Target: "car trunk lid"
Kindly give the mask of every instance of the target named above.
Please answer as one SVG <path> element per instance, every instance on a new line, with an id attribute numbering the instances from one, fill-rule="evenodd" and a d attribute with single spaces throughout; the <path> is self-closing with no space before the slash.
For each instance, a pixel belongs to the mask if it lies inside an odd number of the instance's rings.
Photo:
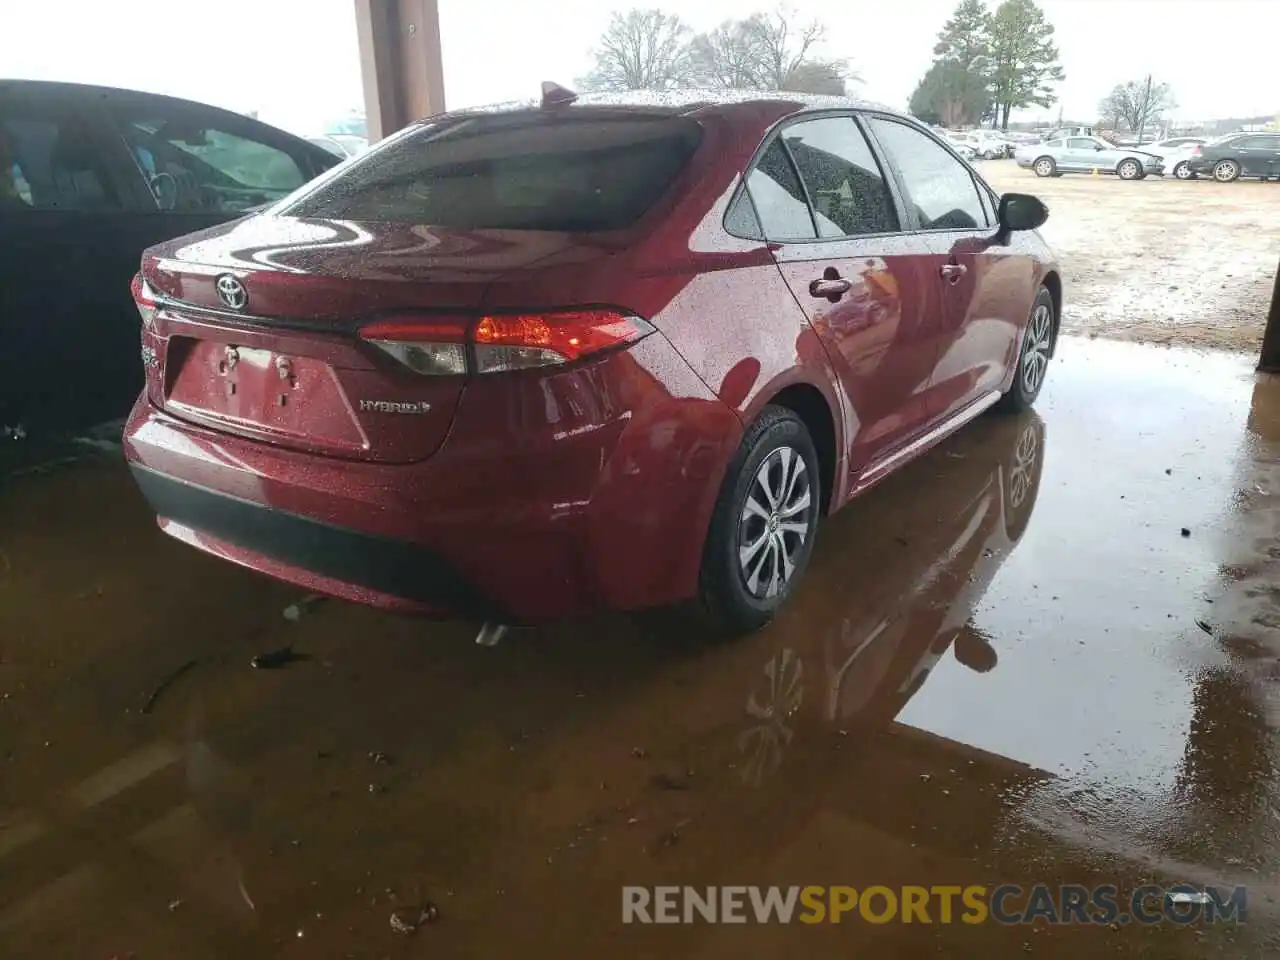
<path id="1" fill-rule="evenodd" d="M 407 462 L 428 458 L 445 439 L 466 383 L 465 362 L 456 374 L 424 375 L 392 360 L 357 336 L 359 328 L 368 321 L 402 317 L 427 318 L 462 329 L 478 311 L 491 282 L 575 248 L 570 235 L 529 231 L 483 231 L 294 220 L 267 215 L 163 247 L 147 257 L 143 274 L 158 304 L 151 324 L 157 341 L 152 400 L 169 413 L 196 424 L 293 449 L 353 459 Z"/>

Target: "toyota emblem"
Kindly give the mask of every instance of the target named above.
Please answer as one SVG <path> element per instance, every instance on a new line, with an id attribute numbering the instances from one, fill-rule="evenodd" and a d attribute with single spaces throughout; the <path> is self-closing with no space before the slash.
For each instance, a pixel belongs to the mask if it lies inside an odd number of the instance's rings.
<path id="1" fill-rule="evenodd" d="M 218 277 L 216 281 L 216 289 L 218 297 L 223 304 L 232 309 L 237 310 L 244 309 L 248 301 L 248 293 L 242 282 L 230 274 L 225 274 Z"/>

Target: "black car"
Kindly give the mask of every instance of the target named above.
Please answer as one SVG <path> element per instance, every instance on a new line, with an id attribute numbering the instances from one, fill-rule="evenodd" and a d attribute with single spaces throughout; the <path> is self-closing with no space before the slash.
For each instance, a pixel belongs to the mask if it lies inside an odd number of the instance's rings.
<path id="1" fill-rule="evenodd" d="M 341 161 L 329 152 L 248 117 L 180 99 L 95 86 L 0 79 L 0 363 L 0 438 L 67 432 L 126 415 L 144 380 L 138 345 L 139 318 L 129 288 L 143 249 L 160 241 L 237 218 L 249 210 L 280 198 Z"/>
<path id="2" fill-rule="evenodd" d="M 1203 145 L 1187 163 L 1191 171 L 1197 174 L 1211 174 L 1215 180 L 1225 183 L 1234 181 L 1242 177 L 1280 178 L 1280 133 L 1240 133 L 1227 136 Z"/>

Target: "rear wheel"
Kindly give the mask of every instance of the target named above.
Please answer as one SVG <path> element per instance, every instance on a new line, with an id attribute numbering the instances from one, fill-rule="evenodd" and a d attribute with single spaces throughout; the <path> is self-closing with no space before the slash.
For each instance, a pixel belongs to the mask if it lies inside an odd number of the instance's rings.
<path id="1" fill-rule="evenodd" d="M 997 405 L 999 409 L 1009 412 L 1018 412 L 1030 408 L 1034 403 L 1043 385 L 1053 347 L 1055 316 L 1053 297 L 1046 288 L 1041 287 L 1036 296 L 1024 334 L 1011 387 L 1002 397 Z"/>
<path id="2" fill-rule="evenodd" d="M 809 561 L 817 528 L 821 500 L 819 467 L 815 446 L 804 422 L 787 408 L 769 406 L 749 428 L 727 472 L 713 515 L 704 549 L 700 580 L 701 603 L 716 629 L 732 634 L 750 633 L 768 623 L 793 592 Z"/>
<path id="3" fill-rule="evenodd" d="M 1176 164 L 1172 172 L 1175 178 L 1179 180 L 1187 180 L 1195 178 L 1195 174 L 1191 169 L 1187 161 L 1183 161 Z"/>
<path id="4" fill-rule="evenodd" d="M 1235 160 L 1223 160 L 1214 165 L 1213 174 L 1215 180 L 1222 183 L 1233 182 L 1239 178 L 1241 171 L 1240 165 Z"/>
<path id="5" fill-rule="evenodd" d="M 1036 160 L 1033 166 L 1034 172 L 1041 177 L 1050 177 L 1056 175 L 1057 170 L 1055 161 L 1049 157 L 1041 157 Z"/>
<path id="6" fill-rule="evenodd" d="M 1136 180 L 1143 178 L 1143 169 L 1141 164 L 1136 160 L 1130 158 L 1121 161 L 1117 168 L 1117 175 L 1123 180 Z"/>

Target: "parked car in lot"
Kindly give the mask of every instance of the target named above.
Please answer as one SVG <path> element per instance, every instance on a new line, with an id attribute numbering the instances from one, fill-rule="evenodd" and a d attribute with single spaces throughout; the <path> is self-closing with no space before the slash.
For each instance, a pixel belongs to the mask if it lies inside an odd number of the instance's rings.
<path id="1" fill-rule="evenodd" d="M 947 141 L 952 147 L 954 151 L 967 161 L 973 161 L 980 158 L 975 145 L 971 142 L 957 136 L 947 136 Z"/>
<path id="2" fill-rule="evenodd" d="M 144 379 L 137 339 L 137 312 L 126 290 L 142 250 L 161 240 L 243 216 L 250 209 L 279 199 L 338 162 L 332 155 L 290 135 L 240 115 L 188 101 L 107 88 L 44 82 L 0 80 L 0 323 L 0 425 L 29 437 L 81 428 L 126 415 Z"/>
<path id="3" fill-rule="evenodd" d="M 1016 151 L 1015 160 L 1020 167 L 1032 169 L 1040 177 L 1058 176 L 1067 172 L 1093 172 L 1114 174 L 1125 180 L 1137 180 L 1163 171 L 1163 161 L 1159 156 L 1137 149 L 1121 148 L 1099 137 L 1069 137 L 1040 144 L 1022 145 Z"/>
<path id="4" fill-rule="evenodd" d="M 1002 145 L 976 137 L 970 134 L 953 134 L 949 139 L 960 147 L 972 152 L 976 159 L 995 159 L 1004 155 L 1004 149 Z"/>
<path id="5" fill-rule="evenodd" d="M 1055 345 L 1062 295 L 1060 274 L 1037 232 L 1048 211 L 1034 196 L 995 193 L 943 140 L 906 116 L 848 99 L 757 93 L 581 97 L 550 84 L 539 106 L 456 112 L 414 124 L 258 215 L 150 248 L 134 284 L 149 375 L 125 431 L 126 457 L 166 532 L 198 548 L 314 591 L 384 607 L 513 623 L 596 609 L 631 609 L 694 600 L 728 632 L 750 631 L 768 621 L 802 578 L 822 518 L 993 406 L 1017 411 L 1034 403 Z"/>
<path id="6" fill-rule="evenodd" d="M 1231 182 L 1243 177 L 1268 179 L 1280 177 L 1280 133 L 1251 133 L 1234 134 L 1212 141 L 1193 151 L 1187 162 L 1190 172 L 1199 175 L 1210 175 L 1219 182 Z"/>

